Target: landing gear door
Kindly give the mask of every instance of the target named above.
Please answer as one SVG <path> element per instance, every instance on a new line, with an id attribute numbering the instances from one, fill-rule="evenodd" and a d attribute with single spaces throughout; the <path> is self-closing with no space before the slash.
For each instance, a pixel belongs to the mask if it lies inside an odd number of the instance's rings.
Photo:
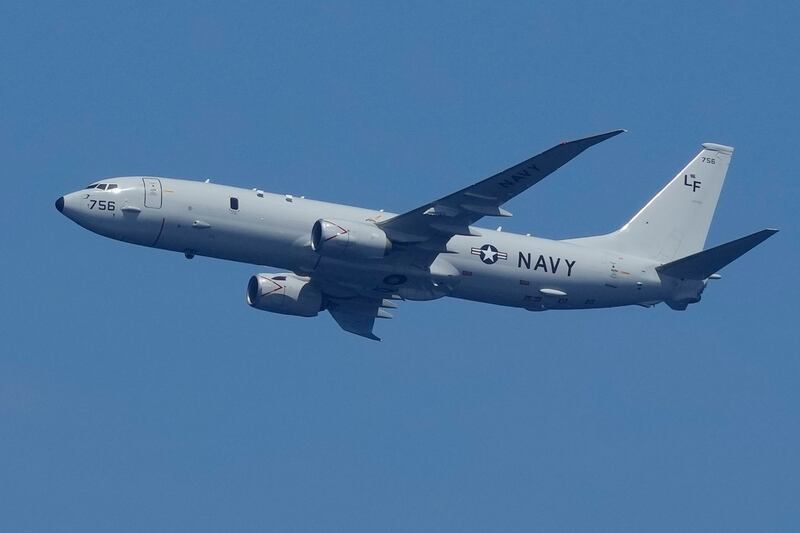
<path id="1" fill-rule="evenodd" d="M 152 208 L 161 208 L 162 204 L 162 188 L 160 180 L 157 178 L 143 178 L 145 195 L 144 203 L 145 207 Z"/>

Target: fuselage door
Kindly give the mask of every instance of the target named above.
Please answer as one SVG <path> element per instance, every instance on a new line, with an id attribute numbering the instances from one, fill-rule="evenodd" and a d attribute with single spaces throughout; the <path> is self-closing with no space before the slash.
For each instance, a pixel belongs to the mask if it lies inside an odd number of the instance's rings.
<path id="1" fill-rule="evenodd" d="M 150 208 L 161 208 L 162 204 L 162 188 L 160 180 L 157 178 L 143 178 L 144 188 L 145 193 L 144 206 Z"/>

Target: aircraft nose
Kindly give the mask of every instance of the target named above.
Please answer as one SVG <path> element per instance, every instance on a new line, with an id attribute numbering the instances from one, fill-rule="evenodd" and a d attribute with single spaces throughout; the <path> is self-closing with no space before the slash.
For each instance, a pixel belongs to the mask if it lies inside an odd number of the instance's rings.
<path id="1" fill-rule="evenodd" d="M 62 196 L 56 200 L 55 205 L 56 209 L 60 212 L 63 212 L 64 202 L 64 197 Z"/>

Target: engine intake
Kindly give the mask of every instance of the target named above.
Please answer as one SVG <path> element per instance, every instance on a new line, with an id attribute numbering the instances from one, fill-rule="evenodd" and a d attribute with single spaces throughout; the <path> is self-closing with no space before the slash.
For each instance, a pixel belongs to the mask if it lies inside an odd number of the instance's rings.
<path id="1" fill-rule="evenodd" d="M 251 276 L 247 288 L 247 303 L 257 309 L 282 314 L 309 317 L 317 316 L 322 307 L 322 295 L 320 290 L 306 279 L 291 273 L 269 274 L 263 273 Z"/>
<path id="2" fill-rule="evenodd" d="M 311 246 L 314 251 L 325 256 L 344 259 L 378 259 L 384 257 L 391 247 L 391 242 L 383 231 L 373 223 L 322 219 L 318 219 L 313 226 L 311 234 Z"/>

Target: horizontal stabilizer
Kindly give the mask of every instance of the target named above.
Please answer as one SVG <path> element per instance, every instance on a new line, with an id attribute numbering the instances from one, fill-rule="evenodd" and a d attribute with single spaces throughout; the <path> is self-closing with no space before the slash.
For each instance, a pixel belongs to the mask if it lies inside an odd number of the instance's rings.
<path id="1" fill-rule="evenodd" d="M 735 260 L 779 231 L 775 229 L 765 229 L 758 232 L 724 244 L 702 251 L 660 266 L 656 268 L 659 273 L 668 276 L 682 279 L 703 280 L 708 278 L 722 268 Z"/>

